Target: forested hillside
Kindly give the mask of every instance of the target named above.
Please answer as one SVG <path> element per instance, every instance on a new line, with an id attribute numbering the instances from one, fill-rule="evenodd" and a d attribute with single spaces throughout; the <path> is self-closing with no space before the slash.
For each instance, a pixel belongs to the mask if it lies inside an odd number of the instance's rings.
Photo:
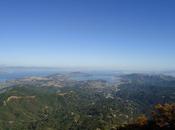
<path id="1" fill-rule="evenodd" d="M 156 104 L 175 103 L 175 80 L 173 77 L 163 76 L 154 76 L 135 74 L 133 75 L 128 75 L 122 76 L 120 85 L 115 83 L 110 83 L 103 80 L 98 80 L 76 81 L 65 79 L 55 75 L 56 76 L 49 77 L 49 80 L 45 78 L 32 78 L 11 82 L 12 86 L 7 89 L 0 94 L 0 129 L 3 130 L 113 130 L 117 129 L 126 130 L 131 129 L 131 130 L 147 128 L 149 127 L 158 129 L 160 127 L 156 125 L 160 119 L 163 123 L 162 115 L 158 115 L 157 110 L 162 111 L 162 110 L 167 111 L 163 115 L 167 114 L 171 117 L 170 122 L 174 121 L 174 105 L 157 105 L 155 110 L 154 107 Z M 174 127 L 174 124 L 168 124 L 165 122 L 161 128 L 168 127 Z M 54 80 L 56 85 L 49 85 Z M 48 85 L 42 85 L 43 83 Z"/>

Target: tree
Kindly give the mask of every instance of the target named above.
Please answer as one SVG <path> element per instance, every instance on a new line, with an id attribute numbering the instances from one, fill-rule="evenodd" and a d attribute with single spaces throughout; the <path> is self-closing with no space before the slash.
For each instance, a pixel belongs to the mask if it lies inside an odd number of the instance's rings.
<path id="1" fill-rule="evenodd" d="M 164 105 L 159 104 L 155 106 L 155 110 L 152 112 L 153 120 L 157 126 L 162 127 L 175 127 L 175 104 L 162 104 Z"/>
<path id="2" fill-rule="evenodd" d="M 138 122 L 136 123 L 140 126 L 144 126 L 148 124 L 148 120 L 146 116 L 144 115 L 142 115 L 138 117 L 136 122 Z"/>

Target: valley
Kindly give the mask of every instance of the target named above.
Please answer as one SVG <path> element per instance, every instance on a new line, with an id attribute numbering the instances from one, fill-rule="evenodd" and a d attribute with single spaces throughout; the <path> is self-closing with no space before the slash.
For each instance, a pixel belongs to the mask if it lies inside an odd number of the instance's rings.
<path id="1" fill-rule="evenodd" d="M 139 115 L 144 114 L 149 117 L 150 117 L 153 106 L 157 104 L 171 103 L 175 103 L 175 78 L 170 76 L 160 75 L 137 74 L 113 75 L 113 80 L 112 82 L 103 78 L 99 79 L 95 78 L 90 80 L 94 75 L 86 73 L 76 72 L 71 73 L 61 74 L 55 74 L 47 76 L 35 76 L 22 78 L 14 80 L 10 80 L 3 83 L 6 87 L 1 88 L 0 101 L 0 128 L 4 129 L 17 130 L 69 130 L 67 129 L 76 130 L 109 130 L 116 129 L 119 127 L 134 123 Z M 116 80 L 114 80 L 115 76 Z"/>

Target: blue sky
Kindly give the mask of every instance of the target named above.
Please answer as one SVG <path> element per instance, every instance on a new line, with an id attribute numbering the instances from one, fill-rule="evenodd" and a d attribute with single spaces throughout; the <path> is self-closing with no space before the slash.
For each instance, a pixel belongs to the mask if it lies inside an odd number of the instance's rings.
<path id="1" fill-rule="evenodd" d="M 5 0 L 0 2 L 0 65 L 19 66 L 33 66 L 68 67 L 102 68 L 117 69 L 140 69 L 144 70 L 171 69 L 175 69 L 175 0 Z"/>

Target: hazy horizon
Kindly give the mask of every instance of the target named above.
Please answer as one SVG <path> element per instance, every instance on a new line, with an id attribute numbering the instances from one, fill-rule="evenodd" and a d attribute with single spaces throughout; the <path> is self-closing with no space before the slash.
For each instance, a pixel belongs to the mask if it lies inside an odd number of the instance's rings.
<path id="1" fill-rule="evenodd" d="M 104 72 L 102 71 L 107 72 L 119 72 L 123 73 L 127 72 L 132 73 L 155 73 L 159 74 L 159 73 L 161 74 L 162 72 L 162 74 L 167 72 L 170 73 L 174 73 L 175 71 L 175 69 L 137 69 L 121 68 L 107 68 L 91 67 L 73 67 L 57 66 L 26 66 L 18 65 L 14 66 L 4 65 L 0 65 L 0 71 L 8 69 L 30 70 L 43 70 L 41 71 L 47 70 L 58 71 L 58 70 L 60 71 L 67 72 L 65 71 L 70 72 L 91 72 L 95 71 Z"/>

